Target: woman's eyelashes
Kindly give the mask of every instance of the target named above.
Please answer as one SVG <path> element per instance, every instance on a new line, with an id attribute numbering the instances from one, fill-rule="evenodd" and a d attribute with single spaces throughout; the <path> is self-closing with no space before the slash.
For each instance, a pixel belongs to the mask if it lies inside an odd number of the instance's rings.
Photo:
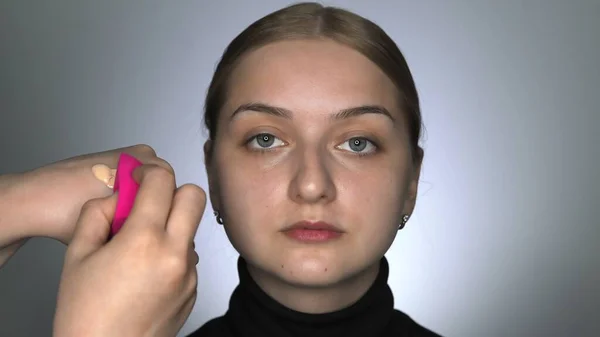
<path id="1" fill-rule="evenodd" d="M 346 151 L 350 152 L 359 156 L 371 155 L 377 152 L 378 146 L 372 141 L 364 137 L 352 137 L 336 147 L 337 148 Z"/>
<path id="2" fill-rule="evenodd" d="M 284 146 L 287 144 L 281 140 L 277 137 L 271 134 L 267 133 L 261 133 L 251 137 L 246 143 L 246 144 L 251 150 L 256 151 L 263 152 L 270 151 L 278 147 Z"/>
<path id="3" fill-rule="evenodd" d="M 335 148 L 348 152 L 354 155 L 363 156 L 375 154 L 378 150 L 377 144 L 373 141 L 365 137 L 353 137 L 346 140 L 342 143 L 336 146 Z M 246 146 L 252 151 L 263 152 L 268 152 L 287 145 L 288 144 L 272 134 L 263 132 L 250 137 L 246 142 Z"/>

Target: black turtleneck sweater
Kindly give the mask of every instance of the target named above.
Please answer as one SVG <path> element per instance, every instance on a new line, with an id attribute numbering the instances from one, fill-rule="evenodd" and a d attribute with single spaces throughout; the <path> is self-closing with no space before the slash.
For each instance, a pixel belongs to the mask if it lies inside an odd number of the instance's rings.
<path id="1" fill-rule="evenodd" d="M 240 282 L 234 291 L 231 297 L 228 310 L 225 315 L 211 320 L 187 337 L 351 337 L 441 337 L 418 324 L 405 314 L 395 309 L 393 295 L 387 283 L 389 271 L 389 267 L 386 258 L 382 258 L 379 273 L 374 283 L 361 299 L 354 304 L 346 308 L 335 312 L 323 314 L 308 314 L 295 311 L 283 306 L 268 295 L 257 285 L 251 277 L 246 267 L 246 262 L 240 257 L 238 261 L 238 270 Z"/>

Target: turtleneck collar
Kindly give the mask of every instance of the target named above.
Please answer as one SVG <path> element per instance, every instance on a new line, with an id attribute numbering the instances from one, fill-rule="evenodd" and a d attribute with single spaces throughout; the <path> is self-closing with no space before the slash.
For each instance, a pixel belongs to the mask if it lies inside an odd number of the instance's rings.
<path id="1" fill-rule="evenodd" d="M 229 309 L 224 317 L 227 324 L 236 337 L 276 336 L 281 337 L 294 336 L 329 337 L 378 336 L 383 334 L 391 323 L 394 307 L 393 295 L 388 285 L 389 266 L 385 257 L 381 259 L 379 273 L 373 284 L 365 294 L 354 304 L 338 311 L 324 314 L 308 314 L 295 311 L 283 306 L 268 295 L 259 287 L 249 274 L 245 260 L 240 257 L 238 261 L 238 270 L 240 282 L 234 291 L 230 300 Z"/>

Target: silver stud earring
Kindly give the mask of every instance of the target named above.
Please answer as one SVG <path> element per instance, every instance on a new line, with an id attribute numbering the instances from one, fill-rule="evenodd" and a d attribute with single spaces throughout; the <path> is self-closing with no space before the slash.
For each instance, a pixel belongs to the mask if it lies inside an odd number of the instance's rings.
<path id="1" fill-rule="evenodd" d="M 220 215 L 219 211 L 216 211 L 216 209 L 213 213 L 216 218 L 217 223 L 221 225 L 223 225 L 224 222 L 222 217 Z"/>
<path id="2" fill-rule="evenodd" d="M 398 225 L 398 230 L 399 230 L 403 229 L 408 221 L 410 216 L 408 214 L 404 214 L 406 215 L 403 215 L 402 220 L 399 226 Z"/>

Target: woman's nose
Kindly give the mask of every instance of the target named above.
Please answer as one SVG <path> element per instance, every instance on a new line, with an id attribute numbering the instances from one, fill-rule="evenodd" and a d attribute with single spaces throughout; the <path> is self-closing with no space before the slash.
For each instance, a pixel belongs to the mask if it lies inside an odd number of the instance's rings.
<path id="1" fill-rule="evenodd" d="M 289 187 L 290 197 L 295 201 L 299 203 L 327 203 L 336 198 L 336 190 L 331 170 L 331 164 L 328 160 L 327 155 L 323 154 L 316 150 L 306 150 L 299 156 L 292 180 Z"/>

